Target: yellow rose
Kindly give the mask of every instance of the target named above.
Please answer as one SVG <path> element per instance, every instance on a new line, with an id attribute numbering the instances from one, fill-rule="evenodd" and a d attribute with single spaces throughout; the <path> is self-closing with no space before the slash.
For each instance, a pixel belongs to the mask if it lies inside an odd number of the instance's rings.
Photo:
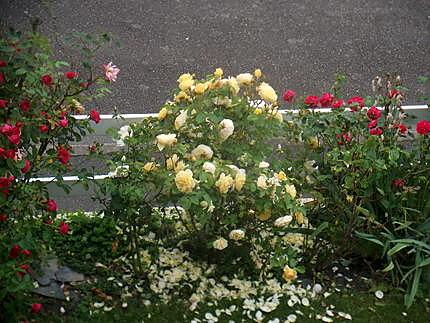
<path id="1" fill-rule="evenodd" d="M 296 189 L 294 185 L 295 184 L 288 184 L 286 185 L 285 186 L 285 191 L 294 199 L 296 197 L 297 193 Z"/>
<path id="2" fill-rule="evenodd" d="M 291 268 L 287 265 L 286 265 L 283 270 L 283 274 L 282 275 L 283 279 L 289 282 L 295 280 L 297 277 L 297 272 L 296 270 Z"/>
<path id="3" fill-rule="evenodd" d="M 239 229 L 234 229 L 236 230 L 232 230 L 229 234 L 229 238 L 232 240 L 238 241 L 243 239 L 245 237 L 245 233 L 244 231 Z"/>
<path id="4" fill-rule="evenodd" d="M 237 78 L 232 77 L 228 79 L 228 83 L 232 93 L 234 94 L 238 94 L 239 90 L 240 90 L 239 85 L 236 79 Z"/>
<path id="5" fill-rule="evenodd" d="M 191 88 L 192 85 L 193 87 L 194 82 L 195 81 L 191 79 L 187 79 L 185 80 L 180 83 L 179 84 L 179 88 L 183 91 L 185 91 Z"/>
<path id="6" fill-rule="evenodd" d="M 188 170 L 182 170 L 177 173 L 175 178 L 175 182 L 178 189 L 180 191 L 184 193 L 188 193 L 192 191 L 194 188 L 196 184 L 196 182 L 193 177 L 193 174 L 191 170 L 187 169 Z"/>
<path id="7" fill-rule="evenodd" d="M 275 177 L 280 181 L 281 181 L 281 182 L 286 180 L 287 178 L 286 174 L 284 173 L 286 172 L 281 171 L 277 173 L 275 173 Z"/>
<path id="8" fill-rule="evenodd" d="M 226 176 L 225 173 L 221 173 L 219 178 L 215 184 L 221 194 L 223 194 L 227 193 L 230 188 L 234 185 L 234 181 L 233 178 L 229 175 Z"/>
<path id="9" fill-rule="evenodd" d="M 168 115 L 168 111 L 166 107 L 164 107 L 159 111 L 158 115 L 158 119 L 160 120 L 164 120 L 167 116 Z"/>
<path id="10" fill-rule="evenodd" d="M 257 108 L 254 110 L 254 114 L 259 115 L 262 113 L 262 109 L 261 108 Z"/>
<path id="11" fill-rule="evenodd" d="M 246 181 L 246 173 L 243 171 L 238 171 L 236 174 L 235 178 L 235 182 L 234 184 L 235 188 L 237 191 L 241 191 Z"/>
<path id="12" fill-rule="evenodd" d="M 312 137 L 308 139 L 309 146 L 313 149 L 315 149 L 319 147 L 320 146 L 318 138 L 315 136 L 316 137 Z"/>
<path id="13" fill-rule="evenodd" d="M 205 92 L 208 87 L 208 84 L 204 83 L 199 83 L 195 86 L 194 90 L 196 94 L 201 94 Z"/>
<path id="14" fill-rule="evenodd" d="M 185 110 L 181 110 L 180 114 L 176 117 L 175 122 L 174 120 L 175 129 L 178 130 L 182 127 L 183 127 L 186 122 L 187 118 L 187 111 Z"/>
<path id="15" fill-rule="evenodd" d="M 228 119 L 223 119 L 220 123 L 221 129 L 219 130 L 219 134 L 221 138 L 222 141 L 224 141 L 233 134 L 234 130 L 234 125 L 232 120 Z"/>
<path id="16" fill-rule="evenodd" d="M 213 151 L 212 150 L 209 146 L 201 144 L 196 147 L 196 148 L 192 150 L 191 154 L 196 160 L 199 159 L 211 159 L 213 155 Z"/>
<path id="17" fill-rule="evenodd" d="M 162 151 L 166 146 L 169 147 L 177 143 L 177 141 L 176 134 L 172 134 L 168 133 L 170 134 L 161 134 L 156 137 L 157 145 L 160 151 Z"/>
<path id="18" fill-rule="evenodd" d="M 184 81 L 188 80 L 192 80 L 193 78 L 193 76 L 189 73 L 185 73 L 183 74 L 179 77 L 177 81 L 178 83 L 182 83 Z"/>
<path id="19" fill-rule="evenodd" d="M 228 247 L 228 242 L 227 240 L 223 238 L 219 238 L 213 242 L 213 247 L 218 250 L 222 250 Z"/>
<path id="20" fill-rule="evenodd" d="M 263 82 L 258 86 L 257 90 L 260 97 L 264 100 L 271 103 L 276 103 L 277 101 L 277 95 L 274 89 L 268 84 L 264 82 Z"/>
<path id="21" fill-rule="evenodd" d="M 180 91 L 174 98 L 175 102 L 180 102 L 181 100 L 185 100 L 189 99 L 189 97 L 184 91 Z"/>
<path id="22" fill-rule="evenodd" d="M 248 73 L 243 73 L 236 76 L 236 79 L 239 85 L 249 85 L 252 81 L 253 77 L 252 74 Z"/>
<path id="23" fill-rule="evenodd" d="M 297 222 L 297 223 L 301 225 L 302 224 L 305 222 L 305 218 L 302 212 L 295 212 L 294 215 L 295 219 Z"/>
<path id="24" fill-rule="evenodd" d="M 271 216 L 271 209 L 267 209 L 267 210 L 260 212 L 257 217 L 258 217 L 259 220 L 263 221 L 267 221 Z"/>
<path id="25" fill-rule="evenodd" d="M 267 189 L 268 185 L 267 187 L 267 181 L 266 183 L 267 178 L 266 175 L 262 174 L 264 175 L 260 175 L 257 180 L 257 187 L 264 189 Z"/>
<path id="26" fill-rule="evenodd" d="M 256 78 L 260 78 L 262 76 L 262 72 L 261 69 L 257 69 L 254 71 L 254 75 Z"/>
<path id="27" fill-rule="evenodd" d="M 223 73 L 223 70 L 220 68 L 216 68 L 214 74 L 214 76 L 218 78 L 222 77 Z"/>
<path id="28" fill-rule="evenodd" d="M 177 154 L 173 154 L 172 156 L 166 159 L 166 168 L 169 170 L 174 170 L 175 168 L 176 163 L 179 161 L 179 156 L 178 158 Z"/>
<path id="29" fill-rule="evenodd" d="M 149 172 L 157 169 L 158 167 L 158 165 L 154 162 L 150 162 L 146 163 L 143 167 L 144 171 Z"/>

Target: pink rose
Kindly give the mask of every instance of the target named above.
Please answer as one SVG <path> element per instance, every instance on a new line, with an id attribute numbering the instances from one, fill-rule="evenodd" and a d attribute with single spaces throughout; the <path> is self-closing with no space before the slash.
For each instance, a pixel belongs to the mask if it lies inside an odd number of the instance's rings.
<path id="1" fill-rule="evenodd" d="M 104 69 L 105 76 L 106 80 L 110 81 L 111 82 L 115 82 L 117 78 L 117 76 L 120 71 L 120 69 L 115 66 L 111 61 L 109 64 L 105 65 L 103 65 Z"/>

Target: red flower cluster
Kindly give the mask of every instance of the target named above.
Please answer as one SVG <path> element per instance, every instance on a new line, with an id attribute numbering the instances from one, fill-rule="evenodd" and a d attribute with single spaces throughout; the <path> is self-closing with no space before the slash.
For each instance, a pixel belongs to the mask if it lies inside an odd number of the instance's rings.
<path id="1" fill-rule="evenodd" d="M 372 135 L 380 136 L 383 132 L 382 128 L 378 127 L 378 120 L 381 118 L 382 114 L 380 110 L 377 107 L 373 106 L 367 111 L 367 117 L 368 117 L 370 121 L 368 124 L 369 133 Z"/>
<path id="2" fill-rule="evenodd" d="M 70 153 L 67 149 L 63 147 L 59 147 L 57 151 L 57 157 L 60 162 L 61 163 L 65 165 L 69 162 L 70 158 Z"/>
<path id="3" fill-rule="evenodd" d="M 319 102 L 322 108 L 323 107 L 327 107 L 331 106 L 333 102 L 335 99 L 334 95 L 331 93 L 325 93 L 319 98 Z"/>
<path id="4" fill-rule="evenodd" d="M 6 196 L 9 194 L 9 188 L 13 181 L 14 181 L 15 177 L 12 175 L 8 177 L 0 177 L 0 193 L 1 193 Z"/>
<path id="5" fill-rule="evenodd" d="M 6 136 L 11 144 L 16 145 L 20 144 L 21 136 L 21 126 L 23 126 L 19 123 L 15 123 L 17 124 L 14 126 L 8 123 L 1 126 L 0 127 L 0 133 Z"/>
<path id="6" fill-rule="evenodd" d="M 427 135 L 429 132 L 430 134 L 430 121 L 424 120 L 420 120 L 416 125 L 416 130 L 418 134 L 423 135 Z"/>
<path id="7" fill-rule="evenodd" d="M 378 136 L 382 135 L 383 131 L 382 128 L 378 127 L 374 128 L 369 130 L 371 131 L 369 131 L 371 135 L 375 135 Z"/>
<path id="8" fill-rule="evenodd" d="M 310 95 L 305 98 L 304 103 L 306 105 L 309 107 L 317 107 L 319 102 L 319 98 L 318 96 Z"/>
<path id="9" fill-rule="evenodd" d="M 356 111 L 361 108 L 364 107 L 365 103 L 363 98 L 359 96 L 354 97 L 350 98 L 347 102 L 349 106 L 349 107 L 352 111 Z"/>

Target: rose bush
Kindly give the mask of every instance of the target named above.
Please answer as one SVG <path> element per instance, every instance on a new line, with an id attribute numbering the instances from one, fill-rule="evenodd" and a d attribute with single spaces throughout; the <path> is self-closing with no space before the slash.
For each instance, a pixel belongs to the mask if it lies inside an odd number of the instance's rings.
<path id="1" fill-rule="evenodd" d="M 139 257 L 141 245 L 139 236 L 147 234 L 149 230 L 157 231 L 160 235 L 171 239 L 178 234 L 180 241 L 195 254 L 200 254 L 211 261 L 220 262 L 228 256 L 232 261 L 241 254 L 244 262 L 249 261 L 257 271 L 264 272 L 277 267 L 280 273 L 287 264 L 291 270 L 298 270 L 299 250 L 291 247 L 288 239 L 282 239 L 292 227 L 305 225 L 304 209 L 297 200 L 296 181 L 274 156 L 274 145 L 269 141 L 280 135 L 285 126 L 277 105 L 277 93 L 264 81 L 261 71 L 241 74 L 236 77 L 223 78 L 223 70 L 217 69 L 214 74 L 200 80 L 190 73 L 181 75 L 172 99 L 162 106 L 157 118 L 147 118 L 140 123 L 122 127 L 115 137 L 124 148 L 113 160 L 111 178 L 100 185 L 100 192 L 109 199 L 100 198 L 106 206 L 105 215 L 116 217 L 129 241 L 136 272 L 140 270 Z M 293 215 L 301 215 L 299 222 Z"/>
<path id="2" fill-rule="evenodd" d="M 292 118 L 291 128 L 286 135 L 291 140 L 304 145 L 294 146 L 297 158 L 292 165 L 297 177 L 303 179 L 301 189 L 319 201 L 309 217 L 314 227 L 326 223 L 327 228 L 324 232 L 325 239 L 316 243 L 317 265 L 320 269 L 331 264 L 332 260 L 357 254 L 376 263 L 381 253 L 388 257 L 389 265 L 385 271 L 392 272 L 395 284 L 406 283 L 409 287 L 406 304 L 410 305 L 417 291 L 418 282 L 426 281 L 429 270 L 429 239 L 428 220 L 430 209 L 430 153 L 429 120 L 420 120 L 410 129 L 408 117 L 401 107 L 405 91 L 399 78 L 388 78 L 384 81 L 377 77 L 373 82 L 375 95 L 367 98 L 355 97 L 345 100 L 339 98 L 339 82 L 333 87 L 333 94 L 307 97 L 302 104 L 298 104 L 299 114 Z M 315 107 L 332 108 L 331 113 L 315 112 Z M 329 248 L 321 248 L 328 241 Z M 366 103 L 371 108 L 364 108 Z"/>
<path id="3" fill-rule="evenodd" d="M 1 244 L 0 257 L 3 261 L 12 245 L 18 246 L 16 239 L 26 232 L 25 223 L 37 219 L 49 225 L 57 210 L 57 203 L 50 198 L 45 183 L 30 179 L 43 172 L 47 172 L 56 178 L 56 184 L 68 191 L 68 186 L 62 181 L 62 175 L 71 170 L 70 160 L 72 143 L 80 141 L 83 136 L 92 131 L 91 122 L 100 122 L 99 114 L 95 109 L 90 112 L 87 119 L 77 121 L 71 114 L 85 115 L 84 102 L 90 102 L 104 95 L 109 91 L 105 86 L 116 77 L 117 71 L 113 65 L 102 76 L 103 68 L 98 74 L 92 64 L 94 53 L 93 48 L 97 48 L 110 39 L 105 34 L 98 38 L 82 34 L 77 35 L 85 48 L 81 69 L 73 68 L 66 62 L 53 60 L 49 42 L 46 38 L 35 32 L 23 34 L 13 32 L 4 36 L 0 41 L 0 238 Z M 9 297 L 9 293 L 16 292 L 22 289 L 15 286 L 30 269 L 29 258 L 22 256 L 17 257 L 9 255 L 9 260 L 0 263 L 0 304 Z M 67 234 L 68 230 L 67 224 L 63 223 L 57 230 L 62 234 Z M 41 252 L 40 247 L 31 247 L 34 256 Z"/>

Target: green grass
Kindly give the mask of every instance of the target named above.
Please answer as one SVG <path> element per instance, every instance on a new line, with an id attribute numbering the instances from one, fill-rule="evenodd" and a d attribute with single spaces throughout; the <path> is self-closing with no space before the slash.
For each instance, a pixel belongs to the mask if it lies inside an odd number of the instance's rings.
<path id="1" fill-rule="evenodd" d="M 327 298 L 322 297 L 313 302 L 310 307 L 297 307 L 291 308 L 287 305 L 285 296 L 277 309 L 265 317 L 263 321 L 267 322 L 270 318 L 278 317 L 282 323 L 289 314 L 293 314 L 297 309 L 303 312 L 303 317 L 297 314 L 297 322 L 316 322 L 315 316 L 319 314 L 324 315 L 326 310 L 330 305 L 335 306 L 331 311 L 348 313 L 352 316 L 353 322 L 391 322 L 395 323 L 408 322 L 428 322 L 430 315 L 430 303 L 419 299 L 408 311 L 403 304 L 403 296 L 398 292 L 387 293 L 382 300 L 377 300 L 373 293 L 350 290 L 346 290 L 333 294 Z M 216 308 L 225 308 L 233 304 L 240 306 L 240 302 L 224 302 L 216 306 L 201 305 L 195 313 L 190 312 L 183 300 L 177 299 L 168 304 L 153 304 L 146 306 L 136 299 L 128 303 L 127 309 L 115 308 L 108 312 L 101 311 L 96 314 L 90 315 L 85 301 L 71 312 L 63 315 L 58 312 L 40 314 L 34 317 L 40 322 L 66 322 L 71 323 L 92 322 L 188 322 L 195 317 L 202 318 L 206 312 L 214 313 Z M 219 318 L 219 322 L 227 322 L 231 319 L 237 322 L 247 322 L 251 321 L 238 310 L 231 317 L 224 314 Z M 351 322 L 336 316 L 334 316 L 334 322 Z M 53 306 L 48 304 L 47 308 Z M 308 318 L 311 313 L 312 317 Z"/>

